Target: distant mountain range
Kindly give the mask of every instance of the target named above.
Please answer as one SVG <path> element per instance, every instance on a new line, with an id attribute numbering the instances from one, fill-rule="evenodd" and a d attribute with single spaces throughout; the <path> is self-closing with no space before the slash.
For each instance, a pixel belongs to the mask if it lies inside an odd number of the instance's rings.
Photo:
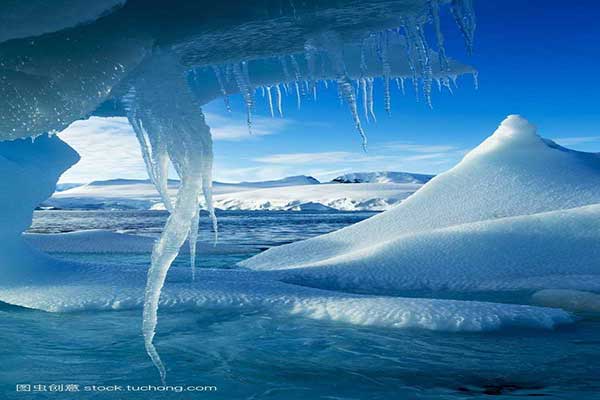
<path id="1" fill-rule="evenodd" d="M 379 211 L 387 209 L 400 202 L 417 190 L 433 176 L 430 175 L 382 171 L 341 175 L 330 182 L 323 183 L 311 176 L 300 175 L 267 181 L 232 183 L 214 182 L 213 187 L 215 206 L 223 210 L 266 210 L 323 211 L 341 210 L 346 211 L 358 211 L 362 210 Z M 165 208 L 150 180 L 120 179 L 104 180 L 96 181 L 83 185 L 74 185 L 67 189 L 59 190 L 41 206 L 44 208 L 77 209 L 144 209 L 161 210 Z M 175 198 L 179 180 L 169 180 L 169 193 Z"/>
<path id="2" fill-rule="evenodd" d="M 434 177 L 434 175 L 419 174 L 403 172 L 377 171 L 379 172 L 363 172 L 351 173 L 339 176 L 333 179 L 332 182 L 343 183 L 413 183 L 422 184 L 426 183 Z"/>

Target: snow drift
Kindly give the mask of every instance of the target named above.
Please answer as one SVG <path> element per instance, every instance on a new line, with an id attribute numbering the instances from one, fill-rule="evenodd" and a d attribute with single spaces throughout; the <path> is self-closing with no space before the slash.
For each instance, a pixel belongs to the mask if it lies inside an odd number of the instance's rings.
<path id="1" fill-rule="evenodd" d="M 600 194 L 600 157 L 596 154 L 571 151 L 538 136 L 535 127 L 519 116 L 509 116 L 491 136 L 469 154 L 453 169 L 436 177 L 396 208 L 344 229 L 312 239 L 271 249 L 241 263 L 245 267 L 257 270 L 279 270 L 280 279 L 299 284 L 374 292 L 379 290 L 492 290 L 558 288 L 600 290 Z"/>

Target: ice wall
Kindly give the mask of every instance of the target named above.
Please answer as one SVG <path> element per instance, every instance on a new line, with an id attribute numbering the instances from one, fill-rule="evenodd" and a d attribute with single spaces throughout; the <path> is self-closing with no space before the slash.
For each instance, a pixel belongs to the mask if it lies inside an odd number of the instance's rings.
<path id="1" fill-rule="evenodd" d="M 75 151 L 55 136 L 42 135 L 34 140 L 26 139 L 0 142 L 0 202 L 0 241 L 2 248 L 0 252 L 0 270 L 5 280 L 15 277 L 28 274 L 35 270 L 43 269 L 45 258 L 25 245 L 21 238 L 21 233 L 31 225 L 33 211 L 38 204 L 52 195 L 54 191 L 56 182 L 62 173 L 78 161 L 79 157 Z"/>

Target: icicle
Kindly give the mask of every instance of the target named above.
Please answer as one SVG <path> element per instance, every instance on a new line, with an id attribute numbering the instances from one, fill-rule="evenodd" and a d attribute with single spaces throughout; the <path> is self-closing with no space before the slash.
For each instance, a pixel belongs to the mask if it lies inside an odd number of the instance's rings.
<path id="1" fill-rule="evenodd" d="M 168 190 L 168 164 L 169 162 L 165 143 L 158 129 L 152 129 L 150 134 L 146 129 L 143 122 L 144 118 L 150 125 L 152 120 L 144 115 L 143 111 L 139 109 L 138 100 L 135 96 L 135 90 L 132 89 L 126 99 L 127 116 L 138 140 L 145 165 L 150 179 L 156 188 L 167 211 L 172 211 L 172 202 Z"/>
<path id="2" fill-rule="evenodd" d="M 273 101 L 272 97 L 271 86 L 267 86 L 266 88 L 267 100 L 271 117 L 274 117 L 274 112 Z"/>
<path id="3" fill-rule="evenodd" d="M 353 87 L 349 80 L 345 77 L 340 77 L 337 82 L 344 99 L 348 105 L 357 130 L 359 132 L 362 142 L 363 151 L 367 151 L 367 138 L 362 127 L 358 112 L 357 104 L 355 96 L 355 92 Z"/>
<path id="4" fill-rule="evenodd" d="M 369 117 L 369 113 L 367 97 L 367 91 L 366 82 L 365 78 L 360 78 L 359 82 L 361 93 L 362 105 L 365 118 L 365 119 L 368 123 L 370 121 Z"/>
<path id="5" fill-rule="evenodd" d="M 475 90 L 477 90 L 479 89 L 478 72 L 473 72 L 472 74 L 474 85 Z"/>
<path id="6" fill-rule="evenodd" d="M 374 87 L 374 82 L 373 78 L 369 78 L 371 77 L 365 79 L 366 83 L 367 95 L 367 102 L 369 110 L 369 114 L 370 114 L 373 121 L 374 122 L 378 121 L 377 120 L 374 111 L 374 95 L 373 91 Z"/>
<path id="7" fill-rule="evenodd" d="M 405 41 L 407 60 L 412 76 L 411 80 L 415 94 L 415 98 L 418 103 L 419 101 L 419 94 L 418 79 L 416 62 L 415 58 L 416 48 L 415 50 L 413 30 L 409 28 L 411 22 L 405 22 L 404 26 L 405 34 L 406 34 Z"/>
<path id="8" fill-rule="evenodd" d="M 300 89 L 298 81 L 295 81 L 295 90 L 297 102 L 297 108 L 300 109 L 301 107 L 301 96 Z"/>
<path id="9" fill-rule="evenodd" d="M 442 78 L 438 80 L 440 81 L 442 86 L 446 88 L 450 93 L 451 94 L 453 94 L 453 91 L 451 87 L 449 78 L 447 77 L 442 77 Z"/>
<path id="10" fill-rule="evenodd" d="M 457 81 L 457 77 L 458 79 L 457 75 L 451 75 L 450 78 L 455 88 L 458 88 Z"/>
<path id="11" fill-rule="evenodd" d="M 320 36 L 323 45 L 326 49 L 335 72 L 338 86 L 338 92 L 348 105 L 357 130 L 361 138 L 363 150 L 367 151 L 367 138 L 362 127 L 361 121 L 359 116 L 357 103 L 355 94 L 355 90 L 347 74 L 346 68 L 341 50 L 341 43 L 337 35 L 333 33 L 325 33 Z"/>
<path id="12" fill-rule="evenodd" d="M 473 50 L 474 35 L 476 24 L 475 14 L 473 8 L 472 0 L 452 0 L 450 10 L 463 36 L 468 54 L 471 55 Z"/>
<path id="13" fill-rule="evenodd" d="M 384 91 L 384 108 L 387 114 L 391 116 L 391 94 L 390 90 L 391 68 L 389 63 L 388 54 L 388 48 L 389 44 L 388 37 L 388 32 L 386 31 L 380 35 L 380 55 L 382 66 L 383 75 Z"/>
<path id="14" fill-rule="evenodd" d="M 431 13 L 436 36 L 437 43 L 440 68 L 441 71 L 444 72 L 448 70 L 448 62 L 445 49 L 444 41 L 444 37 L 441 30 L 441 26 L 439 12 L 439 0 L 430 0 Z"/>
<path id="15" fill-rule="evenodd" d="M 192 277 L 192 281 L 196 281 L 196 263 L 197 243 L 199 227 L 200 208 L 196 205 L 196 210 L 191 223 L 188 239 L 189 244 L 190 260 L 190 264 Z"/>
<path id="16" fill-rule="evenodd" d="M 405 86 L 404 79 L 403 77 L 399 77 L 395 79 L 396 83 L 398 89 L 401 90 L 402 94 L 405 95 Z"/>
<path id="17" fill-rule="evenodd" d="M 280 117 L 283 117 L 282 106 L 282 94 L 278 83 L 276 86 L 275 84 L 276 99 L 277 109 Z"/>
<path id="18" fill-rule="evenodd" d="M 143 317 L 143 330 L 147 352 L 160 372 L 161 378 L 164 384 L 166 371 L 153 343 L 157 321 L 157 312 L 160 295 L 169 268 L 187 238 L 190 243 L 191 259 L 193 272 L 195 267 L 195 250 L 197 235 L 199 210 L 198 205 L 198 198 L 202 192 L 205 185 L 210 185 L 210 182 L 205 182 L 206 176 L 210 176 L 210 166 L 212 162 L 212 145 L 209 128 L 205 123 L 200 111 L 201 118 L 195 117 L 189 113 L 172 120 L 159 119 L 158 125 L 171 128 L 168 150 L 173 164 L 181 179 L 181 185 L 177 194 L 177 200 L 169 217 L 161 236 L 154 246 L 151 265 L 148 274 Z M 206 197 L 206 203 L 212 205 L 211 192 L 204 192 Z"/>
<path id="19" fill-rule="evenodd" d="M 227 92 L 226 91 L 223 80 L 221 70 L 219 66 L 213 65 L 212 68 L 213 70 L 223 98 L 227 111 L 231 113 L 232 112 Z"/>
<path id="20" fill-rule="evenodd" d="M 243 62 L 239 64 L 234 64 L 233 69 L 233 75 L 235 79 L 237 85 L 244 99 L 247 115 L 247 124 L 249 132 L 252 133 L 252 111 L 254 103 L 251 86 L 248 80 L 247 67 L 246 62 Z"/>
<path id="21" fill-rule="evenodd" d="M 199 105 L 187 86 L 182 68 L 177 58 L 171 53 L 158 53 L 141 69 L 139 77 L 134 81 L 135 88 L 126 97 L 126 108 L 128 117 L 140 141 L 149 176 L 155 184 L 170 213 L 161 236 L 154 245 L 147 280 L 144 302 L 142 329 L 146 351 L 159 372 L 164 385 L 166 377 L 166 370 L 153 343 L 157 324 L 157 315 L 160 295 L 169 269 L 185 241 L 189 239 L 192 273 L 194 277 L 199 211 L 198 198 L 203 194 L 215 228 L 216 221 L 212 204 L 212 138 Z M 167 167 L 170 160 L 181 181 L 174 205 L 170 201 L 167 191 Z"/>
<path id="22" fill-rule="evenodd" d="M 429 53 L 429 47 L 426 42 L 424 30 L 421 25 L 416 25 L 416 29 L 417 33 L 419 53 L 421 54 L 422 64 L 423 90 L 425 99 L 429 107 L 432 108 L 431 93 L 433 74 L 430 56 Z"/>
<path id="23" fill-rule="evenodd" d="M 204 168 L 203 172 L 202 183 L 202 190 L 206 205 L 206 209 L 209 215 L 211 221 L 213 233 L 213 237 L 214 245 L 216 246 L 218 239 L 219 234 L 218 227 L 218 223 L 215 211 L 213 199 L 212 184 L 212 168 Z"/>

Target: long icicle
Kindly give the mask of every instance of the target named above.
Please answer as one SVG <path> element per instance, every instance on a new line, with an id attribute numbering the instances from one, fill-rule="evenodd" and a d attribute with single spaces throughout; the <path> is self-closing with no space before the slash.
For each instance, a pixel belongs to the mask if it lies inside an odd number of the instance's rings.
<path id="1" fill-rule="evenodd" d="M 147 63 L 134 84 L 142 96 L 135 95 L 132 103 L 136 118 L 131 118 L 134 126 L 143 127 L 149 139 L 160 137 L 161 141 L 149 140 L 149 154 L 156 154 L 155 145 L 165 149 L 168 156 L 181 180 L 175 203 L 172 207 L 163 232 L 154 245 L 145 289 L 142 329 L 146 351 L 159 372 L 161 380 L 165 385 L 166 371 L 154 344 L 158 317 L 158 309 L 161 293 L 169 268 L 187 239 L 189 240 L 193 275 L 195 264 L 195 248 L 198 229 L 199 208 L 198 199 L 203 194 L 215 226 L 210 187 L 211 183 L 213 154 L 211 133 L 200 107 L 190 91 L 184 76 L 184 72 L 177 58 L 171 53 L 159 53 Z M 150 176 L 156 175 L 149 166 L 148 170 Z"/>

